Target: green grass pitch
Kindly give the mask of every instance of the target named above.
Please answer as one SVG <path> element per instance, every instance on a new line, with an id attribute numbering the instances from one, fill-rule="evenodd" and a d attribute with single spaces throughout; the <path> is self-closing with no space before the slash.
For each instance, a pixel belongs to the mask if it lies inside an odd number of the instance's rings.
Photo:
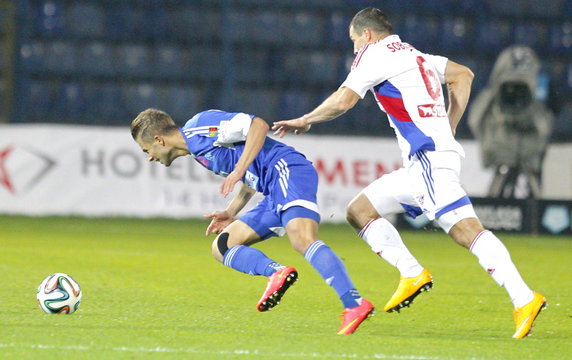
<path id="1" fill-rule="evenodd" d="M 547 297 L 549 305 L 537 320 L 532 336 L 520 341 L 510 338 L 514 330 L 511 304 L 506 294 L 480 267 L 474 257 L 443 234 L 435 231 L 404 233 L 404 239 L 414 254 L 434 274 L 435 284 L 433 290 L 418 297 L 412 307 L 397 313 L 383 313 L 383 306 L 395 289 L 398 281 L 397 271 L 379 258 L 345 225 L 323 225 L 319 234 L 343 259 L 359 291 L 378 307 L 376 314 L 362 325 L 356 334 L 349 336 L 335 335 L 340 323 L 341 305 L 335 294 L 312 269 L 303 257 L 292 250 L 286 238 L 274 238 L 257 246 L 277 261 L 299 269 L 300 280 L 285 296 L 279 306 L 267 313 L 256 312 L 255 305 L 265 286 L 267 279 L 238 273 L 217 263 L 210 254 L 212 238 L 203 236 L 207 222 L 198 220 L 45 218 L 0 217 L 0 359 L 153 359 L 519 359 L 565 359 L 572 355 L 572 282 L 571 271 L 572 239 L 564 237 L 501 235 L 527 283 Z M 44 277 L 55 272 L 64 272 L 73 276 L 83 288 L 83 303 L 74 315 L 50 315 L 42 313 L 35 301 L 36 288 Z"/>

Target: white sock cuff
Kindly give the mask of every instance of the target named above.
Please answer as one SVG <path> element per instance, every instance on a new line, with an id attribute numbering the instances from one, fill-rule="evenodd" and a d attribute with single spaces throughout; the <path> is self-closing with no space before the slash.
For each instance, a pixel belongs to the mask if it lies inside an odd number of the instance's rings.
<path id="1" fill-rule="evenodd" d="M 372 219 L 365 224 L 362 229 L 358 232 L 358 236 L 362 237 L 363 239 L 366 233 L 374 222 L 379 219 L 383 219 L 381 217 L 377 217 L 377 218 Z"/>
<path id="2" fill-rule="evenodd" d="M 472 253 L 473 251 L 473 249 L 478 241 L 482 236 L 487 234 L 488 233 L 492 233 L 488 230 L 484 230 L 480 232 L 479 232 L 472 241 L 469 247 L 469 249 Z"/>

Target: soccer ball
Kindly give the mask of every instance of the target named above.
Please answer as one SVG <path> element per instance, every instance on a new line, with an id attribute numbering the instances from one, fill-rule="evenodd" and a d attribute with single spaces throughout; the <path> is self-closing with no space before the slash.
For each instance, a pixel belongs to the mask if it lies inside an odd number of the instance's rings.
<path id="1" fill-rule="evenodd" d="M 58 313 L 70 314 L 76 311 L 80 304 L 82 297 L 82 292 L 78 283 L 69 275 L 62 273 L 55 273 L 45 278 L 39 286 L 37 292 L 37 299 L 40 307 L 44 312 L 53 314 Z"/>

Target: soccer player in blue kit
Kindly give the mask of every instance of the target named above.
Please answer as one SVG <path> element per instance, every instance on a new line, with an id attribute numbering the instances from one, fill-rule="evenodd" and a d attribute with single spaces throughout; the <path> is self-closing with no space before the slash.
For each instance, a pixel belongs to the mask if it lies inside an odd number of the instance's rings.
<path id="1" fill-rule="evenodd" d="M 286 291 L 299 278 L 295 268 L 283 265 L 269 258 L 259 250 L 249 246 L 272 237 L 287 233 L 293 248 L 304 256 L 327 283 L 334 288 L 344 306 L 343 321 L 337 334 L 351 334 L 374 310 L 373 305 L 359 294 L 348 275 L 344 265 L 337 255 L 322 241 L 317 239 L 320 217 L 316 199 L 318 176 L 311 162 L 293 148 L 266 136 L 270 126 L 261 118 L 243 113 L 233 113 L 217 110 L 210 110 L 198 113 L 180 129 L 168 114 L 156 109 L 147 109 L 139 114 L 131 124 L 132 137 L 147 155 L 149 161 L 158 161 L 167 167 L 178 157 L 189 155 L 207 169 L 225 178 L 220 187 L 221 195 L 226 196 L 232 191 L 236 183 L 242 181 L 242 187 L 223 211 L 216 211 L 204 216 L 211 219 L 205 234 L 218 234 L 212 245 L 213 256 L 225 265 L 243 273 L 268 277 L 267 286 L 257 305 L 259 312 L 267 311 L 277 305 Z M 237 215 L 257 191 L 266 196 L 253 208 L 237 219 Z"/>

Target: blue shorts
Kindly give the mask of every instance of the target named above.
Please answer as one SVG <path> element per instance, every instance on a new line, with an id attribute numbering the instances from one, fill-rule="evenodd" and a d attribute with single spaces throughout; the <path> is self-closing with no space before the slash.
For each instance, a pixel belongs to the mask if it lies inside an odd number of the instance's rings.
<path id="1" fill-rule="evenodd" d="M 284 228 L 289 221 L 295 218 L 310 218 L 320 223 L 319 209 L 317 205 L 317 198 L 318 174 L 310 162 L 300 154 L 293 153 L 277 161 L 268 171 L 272 171 L 269 194 L 252 209 L 238 219 L 252 228 L 263 240 L 273 236 L 282 236 L 285 232 Z"/>

